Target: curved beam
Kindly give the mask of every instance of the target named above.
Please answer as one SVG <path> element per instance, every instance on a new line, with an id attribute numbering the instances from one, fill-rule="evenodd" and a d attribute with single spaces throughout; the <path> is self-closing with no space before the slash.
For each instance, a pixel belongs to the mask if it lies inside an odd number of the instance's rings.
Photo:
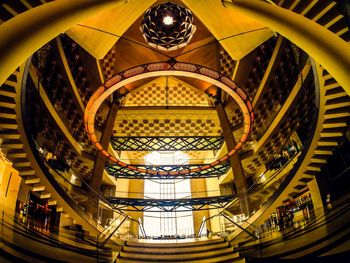
<path id="1" fill-rule="evenodd" d="M 315 22 L 308 19 L 301 15 L 277 6 L 255 0 L 235 0 L 231 1 L 225 0 L 225 7 L 232 9 L 260 21 L 273 29 L 300 47 L 311 56 L 327 70 L 337 81 L 350 96 L 350 76 L 349 72 L 350 66 L 350 45 L 330 31 Z"/>
<path id="2" fill-rule="evenodd" d="M 86 107 L 84 118 L 85 128 L 91 141 L 99 151 L 103 153 L 109 160 L 122 166 L 126 166 L 131 169 L 143 173 L 156 173 L 155 171 L 142 169 L 125 163 L 110 155 L 105 148 L 102 147 L 96 136 L 94 125 L 96 113 L 104 100 L 114 92 L 128 84 L 140 80 L 152 77 L 167 76 L 180 76 L 189 77 L 207 82 L 214 85 L 223 90 L 234 99 L 241 109 L 243 116 L 244 122 L 242 135 L 235 147 L 224 156 L 214 162 L 202 167 L 183 171 L 159 172 L 160 175 L 168 175 L 186 174 L 205 170 L 219 163 L 226 161 L 229 157 L 234 155 L 242 146 L 246 141 L 252 129 L 252 125 L 254 118 L 253 109 L 248 97 L 242 89 L 237 86 L 237 84 L 227 77 L 218 72 L 200 65 L 182 62 L 162 62 L 146 64 L 134 67 L 119 73 L 111 78 L 105 83 L 97 89 L 91 97 Z"/>
<path id="3" fill-rule="evenodd" d="M 85 0 L 61 0 L 51 2 L 37 7 L 20 14 L 4 23 L 0 27 L 0 80 L 0 84 L 4 83 L 9 75 L 31 55 L 46 43 L 61 33 L 63 33 L 74 25 L 91 16 L 96 14 L 104 9 L 123 4 L 127 1 L 123 0 L 101 0 L 97 1 Z"/>

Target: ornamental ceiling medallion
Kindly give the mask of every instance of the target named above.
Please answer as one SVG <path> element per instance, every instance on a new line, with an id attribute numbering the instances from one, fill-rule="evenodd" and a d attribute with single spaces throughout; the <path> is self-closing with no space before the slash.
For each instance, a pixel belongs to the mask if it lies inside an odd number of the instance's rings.
<path id="1" fill-rule="evenodd" d="M 140 29 L 147 44 L 154 48 L 161 50 L 168 51 L 176 50 L 185 46 L 189 43 L 197 27 L 193 23 L 193 17 L 192 12 L 188 9 L 169 2 L 151 8 L 146 11 L 140 26 Z"/>

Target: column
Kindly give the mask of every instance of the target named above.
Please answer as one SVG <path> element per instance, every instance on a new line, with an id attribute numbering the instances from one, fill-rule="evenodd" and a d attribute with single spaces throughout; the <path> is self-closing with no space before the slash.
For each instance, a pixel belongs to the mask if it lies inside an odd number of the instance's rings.
<path id="1" fill-rule="evenodd" d="M 90 181 L 90 186 L 95 192 L 99 194 L 101 189 L 101 185 L 104 171 L 106 161 L 107 161 L 106 157 L 98 150 L 96 157 L 93 169 L 92 177 Z M 111 138 L 116 117 L 119 105 L 118 103 L 113 103 L 110 108 L 100 140 L 101 145 L 104 149 L 108 149 L 109 143 Z M 93 202 L 89 202 L 87 206 L 87 211 L 91 213 L 95 216 L 98 210 L 98 203 Z M 97 196 L 92 192 L 93 197 L 96 198 Z"/>
<path id="2" fill-rule="evenodd" d="M 191 197 L 194 198 L 203 197 L 207 197 L 206 190 L 206 180 L 207 179 L 204 178 L 200 179 L 190 179 L 191 193 Z M 209 216 L 209 210 L 203 210 L 199 211 L 193 211 L 193 216 L 194 234 L 197 234 L 202 223 L 203 217 L 208 218 Z"/>
<path id="3" fill-rule="evenodd" d="M 230 163 L 234 178 L 234 181 L 236 188 L 237 193 L 240 203 L 241 210 L 245 215 L 249 215 L 249 200 L 246 195 L 247 185 L 247 181 L 242 168 L 241 162 L 239 158 L 238 153 L 236 153 L 229 158 Z M 227 148 L 228 153 L 229 152 L 234 149 L 236 144 L 230 124 L 225 111 L 224 107 L 220 102 L 216 106 L 216 110 L 219 118 Z"/>

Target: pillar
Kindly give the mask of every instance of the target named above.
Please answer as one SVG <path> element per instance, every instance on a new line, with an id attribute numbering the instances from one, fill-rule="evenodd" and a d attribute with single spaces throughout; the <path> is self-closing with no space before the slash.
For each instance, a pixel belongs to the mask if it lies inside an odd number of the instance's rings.
<path id="1" fill-rule="evenodd" d="M 350 64 L 350 45 L 332 32 L 313 21 L 303 16 L 275 5 L 269 4 L 265 2 L 256 0 L 235 0 L 231 1 L 225 0 L 224 5 L 227 9 L 232 9 L 257 20 L 279 33 L 301 48 L 325 68 L 337 81 L 350 96 L 350 76 L 349 72 Z"/>
<path id="2" fill-rule="evenodd" d="M 106 9 L 120 5 L 125 4 L 126 0 L 101 0 L 97 1 L 85 0 L 62 0 L 55 1 L 38 6 L 18 15 L 2 24 L 0 28 L 0 84 L 3 84 L 10 74 L 35 52 L 45 44 L 58 35 L 63 33 L 74 25 L 93 15 Z"/>
<path id="3" fill-rule="evenodd" d="M 242 165 L 237 152 L 234 155 L 229 158 L 230 163 L 234 178 L 234 182 L 236 187 L 237 194 L 240 202 L 241 211 L 246 215 L 249 215 L 249 200 L 246 195 L 247 187 L 247 181 L 243 171 Z M 219 118 L 227 148 L 228 153 L 235 148 L 236 143 L 234 138 L 232 129 L 226 114 L 224 107 L 220 102 L 216 106 L 216 110 Z"/>
<path id="4" fill-rule="evenodd" d="M 200 179 L 190 179 L 191 195 L 192 198 L 205 197 L 207 197 L 206 185 L 206 181 L 205 177 Z M 209 218 L 209 211 L 207 210 L 202 210 L 200 211 L 193 211 L 193 218 L 194 234 L 197 234 L 202 223 L 203 217 Z"/>
<path id="5" fill-rule="evenodd" d="M 100 194 L 105 164 L 107 160 L 105 156 L 98 150 L 96 157 L 90 182 L 90 186 L 93 190 L 95 192 Z M 101 135 L 100 142 L 101 146 L 105 149 L 108 149 L 109 144 L 112 133 L 118 109 L 118 103 L 113 103 L 110 108 L 105 124 L 104 128 Z M 97 214 L 98 210 L 98 202 L 89 202 L 86 208 L 88 212 L 92 213 L 94 218 Z M 94 196 L 96 194 L 90 193 Z"/>

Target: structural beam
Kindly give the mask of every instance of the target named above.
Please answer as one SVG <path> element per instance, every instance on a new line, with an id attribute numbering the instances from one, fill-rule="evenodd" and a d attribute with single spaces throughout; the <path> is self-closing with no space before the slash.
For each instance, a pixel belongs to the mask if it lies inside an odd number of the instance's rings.
<path id="1" fill-rule="evenodd" d="M 108 148 L 108 147 L 113 130 L 115 119 L 117 115 L 118 107 L 119 106 L 117 103 L 113 103 L 110 108 L 105 124 L 102 134 L 101 133 L 100 143 L 104 148 Z M 104 155 L 99 151 L 97 154 L 93 169 L 93 174 L 90 183 L 91 188 L 95 190 L 98 194 L 100 192 L 100 188 L 101 186 L 106 159 Z"/>
<path id="2" fill-rule="evenodd" d="M 108 173 L 116 178 L 135 179 L 187 179 L 202 178 L 219 177 L 227 173 L 230 167 L 229 162 L 223 162 L 204 170 L 200 170 L 186 174 L 178 174 L 172 175 L 171 172 L 176 171 L 184 171 L 190 169 L 194 169 L 202 167 L 208 165 L 206 164 L 177 165 L 134 165 L 137 167 L 151 172 L 148 173 L 136 172 L 127 166 L 122 166 L 118 164 L 108 164 L 105 168 Z M 168 175 L 161 175 L 160 172 L 166 172 Z"/>
<path id="3" fill-rule="evenodd" d="M 214 150 L 218 150 L 222 147 L 223 143 L 223 137 L 219 136 L 192 136 L 172 137 L 111 137 L 111 143 L 114 150 L 119 151 L 180 151 L 193 151 Z"/>
<path id="4" fill-rule="evenodd" d="M 248 188 L 246 178 L 244 174 L 241 162 L 237 152 L 229 158 L 230 163 L 234 177 L 234 181 L 236 188 L 237 193 L 240 203 L 242 213 L 249 215 L 249 201 L 246 195 L 246 192 Z M 224 107 L 220 102 L 216 106 L 217 113 L 220 121 L 223 132 L 223 135 L 226 143 L 227 151 L 229 152 L 235 148 L 236 144 L 230 124 L 225 111 Z"/>
<path id="5" fill-rule="evenodd" d="M 327 29 L 313 21 L 303 16 L 275 5 L 272 5 L 262 1 L 254 0 L 225 0 L 224 5 L 226 8 L 241 12 L 243 14 L 260 21 L 266 25 L 279 33 L 301 48 L 325 68 L 337 81 L 344 89 L 350 96 L 350 76 L 349 72 L 350 64 L 350 45 L 339 37 Z"/>
<path id="6" fill-rule="evenodd" d="M 133 198 L 120 198 L 116 197 L 112 198 L 108 198 L 109 204 L 115 209 L 126 211 L 145 212 L 143 211 L 156 212 L 169 212 L 190 211 L 188 210 L 197 211 L 213 209 L 224 208 L 236 197 L 233 195 L 223 195 L 221 196 L 204 197 L 194 198 L 172 199 L 155 199 Z M 153 208 L 159 208 L 159 210 L 151 209 Z"/>
<path id="7" fill-rule="evenodd" d="M 69 29 L 74 25 L 91 16 L 105 9 L 125 4 L 126 0 L 101 0 L 97 1 L 85 0 L 62 0 L 58 1 L 53 1 L 24 12 L 7 21 L 0 26 L 0 85 L 6 81 L 7 77 L 29 57 L 41 47 L 55 37 Z"/>

